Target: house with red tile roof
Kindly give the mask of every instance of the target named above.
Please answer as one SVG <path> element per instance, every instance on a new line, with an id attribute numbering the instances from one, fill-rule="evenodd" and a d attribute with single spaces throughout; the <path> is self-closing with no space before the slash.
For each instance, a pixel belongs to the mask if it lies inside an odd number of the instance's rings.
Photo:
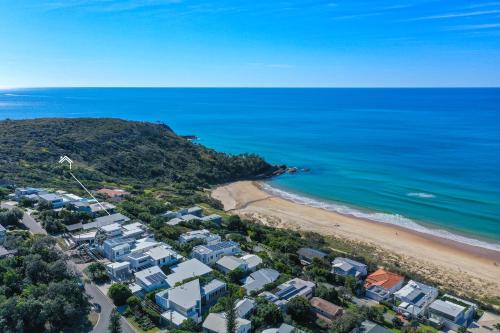
<path id="1" fill-rule="evenodd" d="M 404 277 L 398 274 L 387 271 L 385 269 L 381 268 L 376 271 L 368 275 L 365 282 L 364 286 L 366 290 L 366 297 L 379 301 L 388 299 L 393 293 L 402 288 L 404 281 Z"/>

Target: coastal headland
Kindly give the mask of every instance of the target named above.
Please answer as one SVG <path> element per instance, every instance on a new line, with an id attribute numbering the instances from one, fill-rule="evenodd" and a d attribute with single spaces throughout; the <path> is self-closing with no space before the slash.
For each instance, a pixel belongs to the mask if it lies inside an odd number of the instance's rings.
<path id="1" fill-rule="evenodd" d="M 240 181 L 215 188 L 211 196 L 221 201 L 225 210 L 270 226 L 301 231 L 311 231 L 326 236 L 332 236 L 375 248 L 373 255 L 383 262 L 394 263 L 411 273 L 420 275 L 446 289 L 454 289 L 465 295 L 485 298 L 500 297 L 500 252 L 464 244 L 400 227 L 361 219 L 289 201 L 264 191 L 260 182 Z"/>

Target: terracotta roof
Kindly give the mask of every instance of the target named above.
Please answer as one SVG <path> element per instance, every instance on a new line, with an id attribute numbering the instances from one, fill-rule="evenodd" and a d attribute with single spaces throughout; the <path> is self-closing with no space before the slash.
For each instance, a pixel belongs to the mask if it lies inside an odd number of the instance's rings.
<path id="1" fill-rule="evenodd" d="M 131 194 L 130 193 L 126 191 L 119 189 L 110 189 L 104 188 L 97 191 L 99 193 L 104 194 L 110 197 L 117 197 L 127 195 Z"/>
<path id="2" fill-rule="evenodd" d="M 310 302 L 310 303 L 312 307 L 317 308 L 333 316 L 337 315 L 339 311 L 342 311 L 342 307 L 336 305 L 328 301 L 318 297 L 313 297 Z"/>
<path id="3" fill-rule="evenodd" d="M 387 271 L 381 268 L 367 276 L 364 287 L 368 288 L 373 285 L 377 285 L 385 289 L 390 289 L 403 281 L 404 277 L 398 274 Z"/>

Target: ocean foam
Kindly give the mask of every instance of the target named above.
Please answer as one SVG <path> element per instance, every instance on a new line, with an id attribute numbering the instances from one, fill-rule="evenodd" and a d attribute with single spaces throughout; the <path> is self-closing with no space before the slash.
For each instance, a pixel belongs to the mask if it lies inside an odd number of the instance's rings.
<path id="1" fill-rule="evenodd" d="M 432 194 L 423 192 L 411 192 L 406 194 L 406 195 L 412 197 L 424 198 L 425 199 L 431 198 L 435 198 L 436 196 Z"/>
<path id="2" fill-rule="evenodd" d="M 416 231 L 422 233 L 431 235 L 469 245 L 500 252 L 500 244 L 491 243 L 484 241 L 471 238 L 460 235 L 441 229 L 432 229 L 422 225 L 408 218 L 398 214 L 392 214 L 377 212 L 364 211 L 345 205 L 322 201 L 288 192 L 274 187 L 266 183 L 262 183 L 262 189 L 271 194 L 293 202 L 305 205 L 359 218 L 371 220 L 376 222 L 390 224 Z"/>

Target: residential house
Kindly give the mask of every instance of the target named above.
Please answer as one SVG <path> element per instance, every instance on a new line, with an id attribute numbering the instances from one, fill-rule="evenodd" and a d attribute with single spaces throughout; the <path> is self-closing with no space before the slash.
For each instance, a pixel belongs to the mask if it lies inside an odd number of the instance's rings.
<path id="1" fill-rule="evenodd" d="M 398 274 L 387 271 L 381 268 L 367 276 L 364 286 L 366 290 L 366 297 L 373 299 L 377 301 L 387 300 L 391 295 L 402 287 L 404 283 L 404 277 Z"/>
<path id="2" fill-rule="evenodd" d="M 147 268 L 138 272 L 134 273 L 136 282 L 145 292 L 150 292 L 157 289 L 163 288 L 167 288 L 168 286 L 166 279 L 167 277 L 163 272 L 158 266 L 152 266 L 154 267 Z"/>
<path id="3" fill-rule="evenodd" d="M 256 305 L 256 301 L 252 299 L 246 297 L 242 299 L 241 299 L 236 302 L 235 308 L 237 315 L 237 317 L 244 318 L 248 319 L 251 316 L 255 309 Z"/>
<path id="4" fill-rule="evenodd" d="M 182 262 L 177 265 L 170 268 L 173 273 L 169 274 L 167 277 L 167 282 L 170 287 L 175 286 L 179 282 L 181 282 L 189 278 L 198 277 L 204 276 L 212 271 L 212 269 L 203 263 L 196 259 L 190 259 Z"/>
<path id="5" fill-rule="evenodd" d="M 212 215 L 205 216 L 201 218 L 201 221 L 204 222 L 212 222 L 218 225 L 220 225 L 222 221 L 222 220 L 221 216 L 217 214 L 210 214 Z"/>
<path id="6" fill-rule="evenodd" d="M 328 323 L 332 323 L 330 322 L 343 314 L 343 308 L 328 301 L 318 297 L 313 297 L 310 302 L 312 309 L 318 318 L 319 319 Z"/>
<path id="7" fill-rule="evenodd" d="M 246 271 L 254 272 L 262 263 L 263 261 L 259 256 L 252 254 L 246 254 L 239 258 L 242 259 L 246 264 Z"/>
<path id="8" fill-rule="evenodd" d="M 201 309 L 202 300 L 199 280 L 197 279 L 183 284 L 160 292 L 155 295 L 155 301 L 162 309 L 166 311 L 161 314 L 162 318 L 173 325 L 178 326 L 185 320 L 189 318 L 200 324 L 202 317 Z"/>
<path id="9" fill-rule="evenodd" d="M 345 257 L 336 257 L 332 263 L 332 273 L 335 274 L 346 277 L 350 276 L 358 280 L 367 275 L 367 265 L 364 264 Z"/>
<path id="10" fill-rule="evenodd" d="M 114 200 L 115 201 L 121 201 L 125 196 L 130 195 L 130 193 L 124 190 L 120 189 L 112 189 L 104 188 L 97 191 L 96 192 L 100 194 L 102 194 Z"/>
<path id="11" fill-rule="evenodd" d="M 220 296 L 224 295 L 227 291 L 227 284 L 217 279 L 214 279 L 205 285 L 201 287 L 202 297 L 202 304 L 205 305 L 210 305 L 215 303 Z"/>
<path id="12" fill-rule="evenodd" d="M 296 252 L 299 256 L 299 258 L 303 264 L 311 264 L 314 258 L 322 259 L 326 258 L 327 254 L 318 250 L 312 248 L 308 248 L 304 247 L 305 248 L 301 248 Z"/>
<path id="13" fill-rule="evenodd" d="M 116 214 L 106 215 L 101 217 L 95 218 L 94 222 L 83 224 L 82 227 L 85 230 L 87 230 L 101 227 L 107 225 L 115 223 L 123 224 L 129 221 L 130 221 L 130 219 L 122 214 L 120 213 L 114 213 Z"/>
<path id="14" fill-rule="evenodd" d="M 428 314 L 429 322 L 437 328 L 441 329 L 443 327 L 450 330 L 458 331 L 462 328 L 468 328 L 473 320 L 477 309 L 477 305 L 468 301 L 446 294 L 440 299 L 435 300 L 428 308 Z"/>
<path id="15" fill-rule="evenodd" d="M 281 299 L 287 301 L 291 300 L 293 298 L 300 296 L 310 299 L 313 295 L 315 287 L 315 283 L 310 281 L 303 280 L 299 278 L 294 278 L 282 284 L 277 287 L 278 291 L 274 294 Z"/>
<path id="16" fill-rule="evenodd" d="M 216 244 L 210 245 L 200 245 L 196 246 L 192 249 L 191 256 L 193 258 L 195 258 L 206 264 L 213 264 L 223 256 L 226 255 L 232 255 L 240 253 L 241 251 L 238 243 L 231 241 L 224 241 Z"/>
<path id="17" fill-rule="evenodd" d="M 39 202 L 43 202 L 47 203 L 54 209 L 62 208 L 64 205 L 63 198 L 60 196 L 56 194 L 50 193 L 46 193 L 44 194 L 38 194 L 39 200 Z"/>
<path id="18" fill-rule="evenodd" d="M 217 259 L 216 265 L 217 269 L 223 273 L 228 273 L 238 269 L 245 271 L 247 270 L 247 266 L 246 262 L 242 259 L 237 257 L 228 255 L 229 256 L 224 256 L 218 260 Z"/>
<path id="19" fill-rule="evenodd" d="M 195 240 L 199 240 L 204 242 L 207 245 L 213 245 L 218 243 L 222 240 L 220 236 L 216 234 L 212 234 L 209 230 L 203 229 L 201 230 L 194 230 L 183 234 L 179 237 L 179 241 L 181 244 L 185 244 Z"/>
<path id="20" fill-rule="evenodd" d="M 255 292 L 259 291 L 264 288 L 265 285 L 273 282 L 277 280 L 279 276 L 279 272 L 273 269 L 268 268 L 264 268 L 250 274 L 249 276 L 242 280 L 243 286 L 248 296 L 251 292 Z"/>
<path id="21" fill-rule="evenodd" d="M 24 187 L 20 188 L 16 188 L 15 191 L 15 199 L 18 201 L 25 197 L 29 195 L 35 195 L 35 196 L 39 194 L 47 193 L 45 190 L 37 188 L 29 187 Z"/>
<path id="22" fill-rule="evenodd" d="M 414 318 L 423 316 L 427 308 L 438 296 L 438 290 L 435 288 L 425 284 L 411 280 L 404 286 L 404 287 L 394 293 L 394 297 L 398 306 L 397 310 L 408 318 Z"/>
<path id="23" fill-rule="evenodd" d="M 202 316 L 202 306 L 207 305 L 214 304 L 218 298 L 227 292 L 227 287 L 226 283 L 215 279 L 202 287 L 198 278 L 196 279 L 160 292 L 155 295 L 155 302 L 165 311 L 162 315 L 163 319 L 177 326 L 189 317 L 197 323 L 201 322 Z"/>
<path id="24" fill-rule="evenodd" d="M 226 322 L 227 324 L 225 313 L 221 312 L 222 313 L 210 313 L 205 320 L 202 325 L 203 331 L 207 333 L 226 333 L 227 329 Z M 251 323 L 249 320 L 242 318 L 236 318 L 236 333 L 249 333 L 251 330 Z"/>
<path id="25" fill-rule="evenodd" d="M 113 279 L 118 280 L 124 280 L 128 279 L 131 275 L 130 266 L 129 262 L 115 262 L 106 265 L 106 269 L 108 273 Z"/>

